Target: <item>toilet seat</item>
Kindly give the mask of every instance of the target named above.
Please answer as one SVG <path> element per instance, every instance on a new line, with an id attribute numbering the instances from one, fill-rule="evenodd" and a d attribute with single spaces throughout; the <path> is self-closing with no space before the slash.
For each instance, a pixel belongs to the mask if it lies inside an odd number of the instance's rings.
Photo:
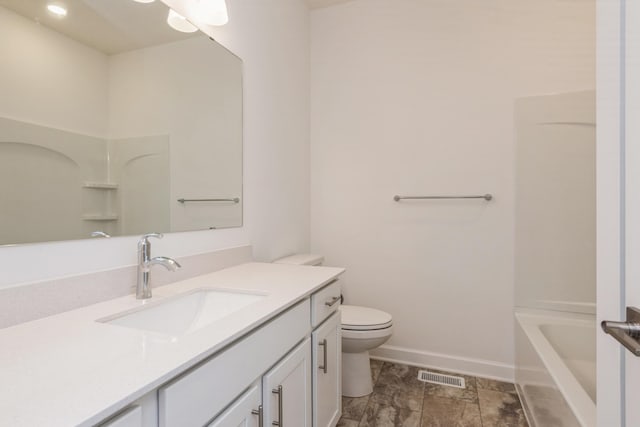
<path id="1" fill-rule="evenodd" d="M 371 308 L 358 306 L 342 305 L 339 309 L 341 313 L 341 340 L 342 362 L 342 391 L 344 396 L 351 397 L 361 397 L 373 393 L 373 385 L 371 375 L 369 351 L 383 345 L 391 336 L 393 332 L 392 316 L 384 311 L 376 310 Z M 307 254 L 299 254 L 279 259 L 274 263 L 300 265 L 310 265 L 314 266 L 321 265 L 323 257 L 319 255 Z"/>
<path id="2" fill-rule="evenodd" d="M 393 331 L 393 326 L 388 327 L 383 329 L 363 330 L 358 330 L 342 329 L 342 339 L 359 340 L 373 340 L 382 338 L 386 341 L 387 338 L 391 336 Z"/>
<path id="3" fill-rule="evenodd" d="M 342 316 L 342 330 L 355 331 L 365 331 L 382 330 L 390 328 L 392 325 L 392 316 L 386 312 L 367 307 L 348 305 L 342 305 L 340 308 Z"/>

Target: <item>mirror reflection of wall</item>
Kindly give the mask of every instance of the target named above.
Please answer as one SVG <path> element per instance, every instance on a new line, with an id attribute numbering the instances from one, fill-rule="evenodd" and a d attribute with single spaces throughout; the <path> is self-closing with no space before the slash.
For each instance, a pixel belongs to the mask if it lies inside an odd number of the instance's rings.
<path id="1" fill-rule="evenodd" d="M 4 202 L 0 215 L 0 244 L 9 244 L 87 238 L 97 230 L 116 236 L 152 232 L 181 231 L 238 226 L 242 224 L 242 67 L 241 60 L 201 33 L 182 34 L 166 26 L 167 7 L 159 2 L 145 4 L 127 0 L 110 1 L 78 0 L 67 2 L 69 16 L 50 25 L 43 0 L 0 2 L 0 56 L 4 65 L 0 69 L 0 193 Z M 239 199 L 238 204 L 232 201 L 180 203 L 180 199 Z"/>

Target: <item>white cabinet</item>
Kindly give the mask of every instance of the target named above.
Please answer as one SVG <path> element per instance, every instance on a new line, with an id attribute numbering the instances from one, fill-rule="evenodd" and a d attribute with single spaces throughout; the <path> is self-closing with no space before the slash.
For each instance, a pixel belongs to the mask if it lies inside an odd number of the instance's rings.
<path id="1" fill-rule="evenodd" d="M 154 391 L 145 395 L 122 410 L 109 418 L 98 425 L 100 427 L 158 427 L 158 418 L 157 416 L 158 408 L 156 395 L 158 394 Z"/>
<path id="2" fill-rule="evenodd" d="M 264 425 L 269 426 L 298 427 L 312 427 L 312 399 L 311 376 L 311 339 L 307 338 L 266 374 L 263 378 Z"/>
<path id="3" fill-rule="evenodd" d="M 159 408 L 159 427 L 200 427 L 207 424 L 250 385 L 279 360 L 304 337 L 309 335 L 310 304 L 308 299 L 295 306 L 221 352 L 160 388 L 158 392 Z"/>
<path id="4" fill-rule="evenodd" d="M 142 427 L 142 408 L 138 404 L 127 409 L 115 416 L 109 420 L 101 424 L 100 427 Z"/>
<path id="5" fill-rule="evenodd" d="M 311 376 L 311 338 L 307 338 L 290 352 L 245 393 L 231 404 L 228 409 L 216 418 L 208 427 L 245 427 L 274 426 L 311 427 L 312 403 Z"/>
<path id="6" fill-rule="evenodd" d="M 327 285 L 313 294 L 311 296 L 311 324 L 313 328 L 317 327 L 320 324 L 333 313 L 339 310 L 341 295 L 341 284 L 339 280 L 335 279 Z"/>
<path id="7" fill-rule="evenodd" d="M 240 397 L 221 415 L 214 420 L 208 427 L 259 427 L 262 414 L 261 389 L 259 382 L 251 386 L 249 390 Z"/>
<path id="8" fill-rule="evenodd" d="M 335 427 L 340 418 L 341 410 L 341 327 L 340 311 L 335 313 L 312 333 L 313 361 L 313 427 Z"/>
<path id="9" fill-rule="evenodd" d="M 335 427 L 341 413 L 341 329 L 339 308 L 340 302 L 340 283 L 335 279 L 324 287 L 253 330 L 194 367 L 180 374 L 104 422 L 103 427 L 255 427 L 265 426 L 298 427 Z"/>

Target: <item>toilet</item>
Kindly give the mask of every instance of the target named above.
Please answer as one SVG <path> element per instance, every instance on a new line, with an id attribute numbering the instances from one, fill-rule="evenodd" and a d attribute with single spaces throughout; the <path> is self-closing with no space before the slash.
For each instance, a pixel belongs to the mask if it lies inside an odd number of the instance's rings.
<path id="1" fill-rule="evenodd" d="M 369 358 L 369 351 L 385 343 L 390 337 L 392 333 L 392 316 L 384 311 L 366 307 L 350 305 L 343 305 L 340 307 L 341 315 L 342 343 L 342 395 L 349 397 L 360 397 L 372 393 L 373 389 Z M 279 259 L 273 262 L 281 264 L 319 266 L 324 260 L 323 256 L 311 254 L 298 254 Z"/>

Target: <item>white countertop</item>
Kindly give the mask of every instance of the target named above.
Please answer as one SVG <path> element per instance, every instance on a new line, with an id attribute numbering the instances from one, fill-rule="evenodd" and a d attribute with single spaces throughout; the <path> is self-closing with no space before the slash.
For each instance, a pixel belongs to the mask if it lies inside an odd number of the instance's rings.
<path id="1" fill-rule="evenodd" d="M 153 289 L 153 298 L 146 301 L 136 300 L 134 294 L 0 330 L 0 426 L 20 427 L 92 425 L 198 363 L 326 284 L 345 270 L 339 268 L 249 263 Z M 102 318 L 199 288 L 216 288 L 267 293 L 267 297 L 190 334 L 175 338 L 156 333 L 96 322 Z"/>

